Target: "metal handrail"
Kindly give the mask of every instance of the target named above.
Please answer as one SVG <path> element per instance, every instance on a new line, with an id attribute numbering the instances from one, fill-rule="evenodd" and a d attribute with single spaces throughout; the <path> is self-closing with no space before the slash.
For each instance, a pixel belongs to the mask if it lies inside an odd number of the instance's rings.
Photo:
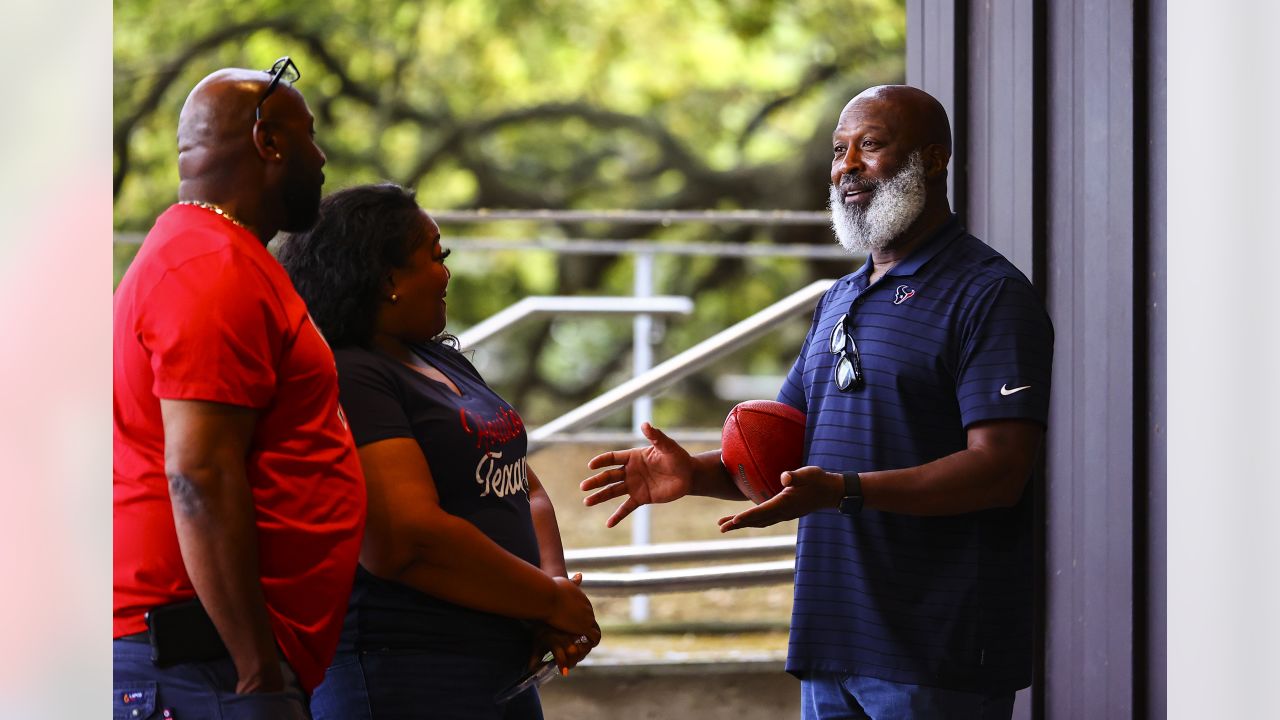
<path id="1" fill-rule="evenodd" d="M 592 594 L 623 596 L 644 593 L 677 592 L 699 591 L 729 586 L 740 587 L 781 584 L 794 581 L 794 559 L 780 561 L 752 563 L 712 567 L 617 573 L 595 572 L 584 574 L 581 586 Z"/>
<path id="2" fill-rule="evenodd" d="M 566 564 L 576 571 L 640 563 L 659 563 L 733 559 L 774 555 L 786 552 L 794 553 L 796 546 L 796 535 L 784 535 L 738 539 L 678 542 L 647 545 L 606 546 L 565 551 Z"/>
<path id="3" fill-rule="evenodd" d="M 774 209 L 770 210 L 644 210 L 622 209 L 582 210 L 519 209 L 491 209 L 482 208 L 470 210 L 427 210 L 428 214 L 438 223 L 477 223 L 501 221 L 526 220 L 561 222 L 605 221 L 615 223 L 649 224 L 694 223 L 729 223 L 763 225 L 828 225 L 832 219 L 829 212 Z"/>
<path id="4" fill-rule="evenodd" d="M 445 242 L 451 249 L 470 251 L 500 251 L 523 250 L 547 251 L 562 255 L 606 255 L 641 254 L 754 258 L 779 257 L 819 260 L 846 260 L 855 266 L 865 260 L 865 255 L 852 254 L 834 243 L 732 243 L 689 240 L 665 241 L 588 238 L 536 237 L 520 239 L 480 236 L 449 237 Z"/>
<path id="5" fill-rule="evenodd" d="M 578 432 L 564 432 L 541 439 L 538 449 L 553 445 L 578 444 L 609 447 L 620 447 L 645 442 L 643 436 L 636 432 L 624 430 L 587 430 Z M 664 433 L 682 445 L 697 443 L 720 443 L 723 431 L 719 428 L 664 428 Z"/>
<path id="6" fill-rule="evenodd" d="M 564 431 L 599 420 L 637 397 L 665 388 L 722 357 L 757 339 L 763 331 L 770 329 L 795 314 L 811 312 L 814 302 L 836 281 L 829 279 L 816 281 L 748 318 L 682 352 L 662 363 L 567 413 L 528 432 L 530 450 L 539 446 L 552 436 Z"/>
<path id="7" fill-rule="evenodd" d="M 757 258 L 782 257 L 815 260 L 847 260 L 853 267 L 865 260 L 865 254 L 851 254 L 833 243 L 749 243 L 741 244 L 703 241 L 662 241 L 583 238 L 537 237 L 523 240 L 505 238 L 470 236 L 448 238 L 445 242 L 452 250 L 481 252 L 498 251 L 547 251 L 565 255 L 615 255 L 651 253 L 657 255 Z M 128 231 L 113 232 L 113 244 L 118 245 L 139 245 L 145 240 L 145 233 Z"/>
<path id="8" fill-rule="evenodd" d="M 475 347 L 520 321 L 537 315 L 602 314 L 620 314 L 631 315 L 642 313 L 671 315 L 676 314 L 691 314 L 694 306 L 691 298 L 680 296 L 650 296 L 646 297 L 624 296 L 536 296 L 524 298 L 457 335 L 461 349 Z"/>

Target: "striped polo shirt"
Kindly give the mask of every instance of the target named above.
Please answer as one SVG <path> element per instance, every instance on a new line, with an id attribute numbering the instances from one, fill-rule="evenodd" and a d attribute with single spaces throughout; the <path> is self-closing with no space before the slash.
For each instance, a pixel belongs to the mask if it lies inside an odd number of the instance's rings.
<path id="1" fill-rule="evenodd" d="M 807 413 L 805 463 L 833 471 L 877 471 L 917 466 L 966 449 L 966 427 L 987 419 L 1028 419 L 1044 425 L 1048 410 L 1053 331 L 1042 300 L 1023 274 L 1000 254 L 971 235 L 954 218 L 931 239 L 868 288 L 871 262 L 840 280 L 819 300 L 807 338 L 777 398 Z M 942 517 L 920 517 L 865 509 L 853 518 L 828 509 L 810 513 L 799 522 L 794 602 L 787 671 L 802 677 L 806 671 L 829 671 L 974 692 L 998 692 L 1029 686 L 1032 661 L 1032 548 L 1030 492 L 1014 507 Z M 833 327 L 847 313 L 847 330 L 860 355 L 864 384 L 841 392 L 834 381 Z"/>

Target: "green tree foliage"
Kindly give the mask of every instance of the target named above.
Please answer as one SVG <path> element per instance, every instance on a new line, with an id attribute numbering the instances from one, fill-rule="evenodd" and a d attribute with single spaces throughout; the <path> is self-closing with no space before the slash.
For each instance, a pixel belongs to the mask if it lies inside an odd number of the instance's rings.
<path id="1" fill-rule="evenodd" d="M 218 66 L 267 67 L 278 55 L 291 54 L 304 74 L 299 84 L 317 116 L 319 141 L 329 157 L 327 190 L 388 179 L 414 188 L 427 208 L 821 209 L 825 204 L 830 132 L 842 104 L 862 87 L 902 80 L 905 22 L 903 0 L 469 0 L 435 1 L 295 0 L 213 1 L 187 4 L 132 0 L 115 3 L 114 95 L 115 223 L 118 232 L 143 233 L 176 195 L 175 133 L 177 112 L 194 82 Z M 564 319 L 524 326 L 477 358 L 512 400 L 538 423 L 620 380 L 629 366 L 630 324 L 623 320 Z M 669 321 L 657 351 L 658 360 L 671 355 L 818 277 L 844 273 L 849 263 L 659 257 L 658 293 L 693 295 L 699 307 L 694 317 Z M 628 294 L 632 283 L 631 258 L 507 252 L 454 254 L 450 328 L 464 328 L 529 294 Z M 491 237 L 634 238 L 723 242 L 826 243 L 830 233 L 821 227 L 507 223 L 443 226 L 447 237 L 475 234 Z M 659 404 L 659 421 L 703 422 L 723 413 L 723 403 L 688 403 L 685 399 L 707 397 L 714 372 L 784 372 L 805 330 L 802 323 L 685 383 Z M 116 278 L 132 252 L 120 247 Z"/>

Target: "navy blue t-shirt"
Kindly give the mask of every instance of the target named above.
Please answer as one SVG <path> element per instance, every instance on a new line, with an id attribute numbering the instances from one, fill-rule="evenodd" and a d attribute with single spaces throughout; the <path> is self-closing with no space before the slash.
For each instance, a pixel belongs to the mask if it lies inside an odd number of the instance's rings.
<path id="1" fill-rule="evenodd" d="M 453 348 L 437 343 L 427 343 L 413 349 L 456 384 L 462 396 L 381 352 L 350 347 L 336 350 L 341 403 L 346 413 L 357 447 L 392 438 L 416 439 L 428 463 L 444 511 L 468 521 L 506 550 L 536 566 L 541 563 L 529 505 L 526 465 L 527 438 L 521 416 L 487 386 L 472 364 Z M 418 591 L 396 581 L 378 578 L 359 566 L 339 649 L 343 651 L 388 648 L 527 659 L 532 637 L 524 622 L 458 606 Z"/>
<path id="2" fill-rule="evenodd" d="M 878 471 L 917 466 L 966 449 L 966 427 L 991 419 L 1027 419 L 1044 425 L 1048 410 L 1053 331 L 1042 301 L 1025 277 L 1001 255 L 969 234 L 954 220 L 869 288 L 870 264 L 836 282 L 818 303 L 808 336 L 777 398 L 807 413 L 805 463 L 833 471 Z M 830 671 L 973 692 L 1001 692 L 1029 685 L 1032 661 L 1032 549 L 1030 492 L 1014 507 L 942 517 L 920 517 L 865 509 L 854 518 L 826 509 L 800 518 L 788 671 L 801 676 L 807 671 Z M 834 380 L 833 327 L 847 313 L 847 330 L 859 353 L 865 384 L 848 391 L 839 390 Z"/>

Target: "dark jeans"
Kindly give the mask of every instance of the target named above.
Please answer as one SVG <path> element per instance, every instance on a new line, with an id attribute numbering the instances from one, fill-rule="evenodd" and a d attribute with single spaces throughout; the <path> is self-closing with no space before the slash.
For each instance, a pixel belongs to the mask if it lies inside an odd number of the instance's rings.
<path id="1" fill-rule="evenodd" d="M 807 674 L 801 681 L 802 720 L 896 720 L 900 719 L 923 720 L 1010 720 L 1014 705 L 1013 692 L 990 694 L 972 693 L 901 683 L 860 676 L 816 672 Z"/>
<path id="2" fill-rule="evenodd" d="M 494 696 L 518 679 L 525 668 L 491 659 L 407 651 L 381 650 L 339 654 L 313 695 L 311 708 L 315 720 L 543 720 L 537 689 L 529 690 L 502 706 L 495 705 Z"/>
<path id="3" fill-rule="evenodd" d="M 236 694 L 237 673 L 230 659 L 196 663 L 184 663 L 165 668 L 157 668 L 151 663 L 149 644 L 115 639 L 113 643 L 113 720 L 146 720 L 150 718 L 180 720 L 305 720 L 309 717 L 306 698 L 289 666 L 282 663 L 286 681 L 286 691 L 272 693 Z"/>

